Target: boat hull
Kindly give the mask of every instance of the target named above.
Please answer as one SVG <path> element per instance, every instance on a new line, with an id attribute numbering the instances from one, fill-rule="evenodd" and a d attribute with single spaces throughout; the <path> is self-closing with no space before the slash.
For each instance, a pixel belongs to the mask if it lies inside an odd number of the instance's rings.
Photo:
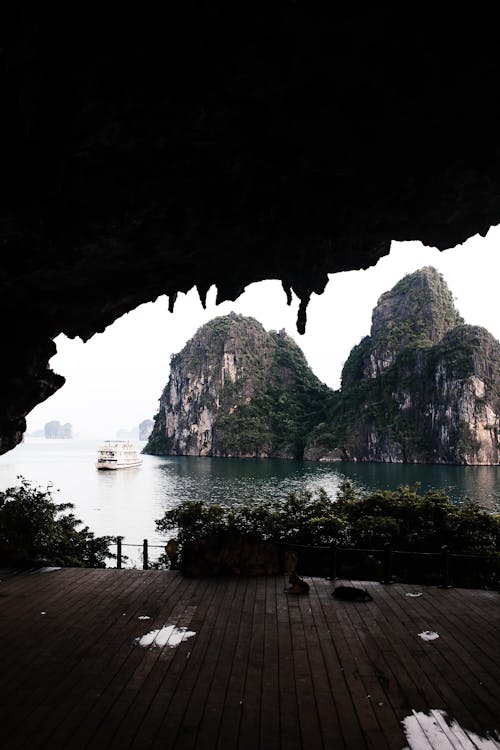
<path id="1" fill-rule="evenodd" d="M 113 471 L 120 469 L 135 468 L 142 466 L 142 461 L 131 463 L 114 463 L 108 462 L 96 464 L 96 467 L 98 470 Z"/>

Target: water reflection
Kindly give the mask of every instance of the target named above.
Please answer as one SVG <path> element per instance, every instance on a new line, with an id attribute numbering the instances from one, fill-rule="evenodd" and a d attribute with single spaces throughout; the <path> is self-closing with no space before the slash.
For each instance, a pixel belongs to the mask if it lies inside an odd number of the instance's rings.
<path id="1" fill-rule="evenodd" d="M 202 458 L 175 457 L 162 459 L 156 467 L 161 487 L 168 505 L 174 505 L 183 500 L 192 500 L 233 504 L 281 499 L 289 492 L 307 488 L 314 491 L 321 487 L 334 498 L 341 484 L 346 478 L 351 481 L 357 490 L 364 492 L 376 489 L 396 489 L 399 485 L 420 486 L 421 490 L 438 489 L 447 493 L 453 501 L 461 504 L 470 501 L 477 502 L 487 509 L 493 511 L 500 511 L 500 466 L 482 467 L 444 466 L 386 464 L 321 464 L 293 461 Z"/>
<path id="2" fill-rule="evenodd" d="M 399 485 L 410 485 L 420 484 L 421 490 L 438 489 L 448 494 L 451 500 L 460 504 L 470 501 L 476 502 L 488 510 L 500 512 L 500 466 L 467 466 L 376 464 L 342 464 L 340 471 L 356 484 L 368 490 L 373 488 L 394 489 Z"/>

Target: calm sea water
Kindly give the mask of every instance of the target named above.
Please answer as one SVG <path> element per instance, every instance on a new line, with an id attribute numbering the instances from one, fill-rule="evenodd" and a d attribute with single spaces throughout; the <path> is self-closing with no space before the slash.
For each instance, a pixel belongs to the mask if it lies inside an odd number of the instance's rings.
<path id="1" fill-rule="evenodd" d="M 96 471 L 95 462 L 99 441 L 79 440 L 50 440 L 29 438 L 14 450 L 0 457 L 0 491 L 17 483 L 17 476 L 21 475 L 44 488 L 51 484 L 57 500 L 74 503 L 76 515 L 98 535 L 123 535 L 124 543 L 139 544 L 146 537 L 154 545 L 165 541 L 156 533 L 154 521 L 182 500 L 200 500 L 212 502 L 233 503 L 279 500 L 292 490 L 324 488 L 333 498 L 341 482 L 348 477 L 360 491 L 378 488 L 394 489 L 399 485 L 421 483 L 422 490 L 437 488 L 445 490 L 455 502 L 462 503 L 469 499 L 474 500 L 490 511 L 500 512 L 500 467 L 471 467 L 382 464 L 324 464 L 279 460 L 253 460 L 143 456 L 142 468 L 110 472 Z M 145 444 L 137 442 L 139 450 Z"/>

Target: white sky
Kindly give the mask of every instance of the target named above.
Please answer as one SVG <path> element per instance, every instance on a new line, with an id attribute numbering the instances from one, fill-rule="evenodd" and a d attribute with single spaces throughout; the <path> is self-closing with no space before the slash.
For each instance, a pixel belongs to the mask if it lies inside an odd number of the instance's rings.
<path id="1" fill-rule="evenodd" d="M 407 273 L 430 264 L 442 272 L 455 298 L 457 308 L 467 323 L 484 326 L 500 340 L 499 291 L 500 261 L 500 227 L 493 227 L 485 238 L 476 236 L 456 248 L 442 252 L 415 242 L 393 243 L 390 254 L 368 270 L 333 274 L 322 296 L 313 295 L 309 305 L 306 334 L 301 336 L 296 332 L 297 298 L 289 308 L 280 281 L 268 281 L 250 285 L 237 301 L 215 305 L 216 290 L 212 287 L 207 300 L 207 310 L 203 310 L 195 289 L 177 299 L 174 314 L 168 313 L 166 297 L 139 307 L 117 321 L 102 334 L 97 334 L 84 344 L 80 339 L 56 338 L 58 353 L 51 360 L 51 368 L 66 377 L 66 384 L 48 400 L 35 408 L 28 417 L 28 432 L 40 429 L 50 420 L 72 423 L 74 433 L 81 437 L 114 438 L 118 429 L 135 427 L 144 419 L 153 417 L 157 410 L 159 397 L 168 380 L 170 355 L 179 351 L 200 326 L 214 317 L 228 314 L 231 310 L 258 319 L 267 330 L 284 328 L 300 345 L 316 375 L 331 387 L 339 388 L 342 367 L 352 347 L 370 332 L 371 313 L 379 297 Z"/>

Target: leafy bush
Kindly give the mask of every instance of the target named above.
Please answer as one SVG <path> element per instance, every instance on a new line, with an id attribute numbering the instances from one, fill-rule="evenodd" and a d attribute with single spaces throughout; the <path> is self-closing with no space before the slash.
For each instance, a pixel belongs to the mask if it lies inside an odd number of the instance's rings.
<path id="1" fill-rule="evenodd" d="M 413 551 L 437 552 L 446 544 L 453 553 L 467 553 L 490 554 L 500 551 L 500 517 L 488 513 L 472 502 L 462 506 L 454 505 L 442 491 L 432 489 L 420 495 L 418 485 L 413 488 L 401 486 L 395 491 L 376 491 L 361 497 L 357 496 L 348 482 L 341 489 L 337 498 L 338 512 L 348 523 L 352 546 L 363 547 L 368 533 L 376 543 L 390 542 L 394 549 Z"/>
<path id="2" fill-rule="evenodd" d="M 461 507 L 453 504 L 443 492 L 432 490 L 420 495 L 418 487 L 401 486 L 395 491 L 376 491 L 363 496 L 358 495 L 350 482 L 346 481 L 340 486 L 336 500 L 332 500 L 323 489 L 315 494 L 308 491 L 290 493 L 282 503 L 250 506 L 230 507 L 188 501 L 167 512 L 155 523 L 160 532 L 176 533 L 179 546 L 181 570 L 183 549 L 193 549 L 197 544 L 210 542 L 213 548 L 235 538 L 246 538 L 256 541 L 321 546 L 335 544 L 341 547 L 368 548 L 380 548 L 388 542 L 397 550 L 436 552 L 445 544 L 455 553 L 497 554 L 500 550 L 500 516 L 491 515 L 472 503 Z"/>
<path id="3" fill-rule="evenodd" d="M 49 490 L 43 490 L 22 477 L 18 477 L 20 485 L 0 492 L 0 563 L 9 565 L 46 564 L 80 567 L 105 567 L 105 560 L 114 556 L 109 551 L 109 544 L 113 541 L 112 537 L 97 537 L 86 527 L 76 529 L 83 523 L 71 513 L 65 513 L 75 507 L 70 503 L 55 503 Z"/>

